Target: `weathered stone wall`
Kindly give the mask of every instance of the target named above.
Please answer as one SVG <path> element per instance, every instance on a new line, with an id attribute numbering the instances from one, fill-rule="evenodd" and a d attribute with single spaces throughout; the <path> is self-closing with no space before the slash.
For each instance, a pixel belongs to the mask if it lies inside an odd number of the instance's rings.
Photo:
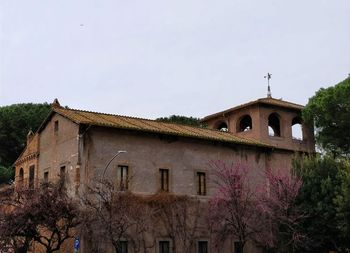
<path id="1" fill-rule="evenodd" d="M 57 114 L 54 114 L 40 134 L 40 141 L 39 172 L 39 181 L 43 180 L 45 171 L 49 173 L 49 181 L 54 181 L 58 180 L 60 173 L 60 167 L 65 166 L 66 179 L 69 190 L 74 191 L 74 182 L 78 156 L 78 136 L 79 126 L 73 122 Z M 54 127 L 56 120 L 58 123 L 58 129 L 55 133 Z"/>
<path id="2" fill-rule="evenodd" d="M 89 184 L 95 179 L 99 180 L 108 162 L 118 151 L 123 150 L 128 151 L 117 156 L 108 167 L 104 178 L 116 183 L 118 165 L 125 165 L 129 166 L 130 179 L 129 188 L 132 192 L 150 195 L 159 192 L 160 186 L 159 168 L 165 168 L 170 170 L 170 193 L 194 196 L 205 202 L 214 194 L 216 188 L 214 171 L 209 165 L 210 161 L 221 160 L 227 162 L 237 162 L 247 164 L 251 170 L 250 176 L 256 184 L 264 182 L 262 178 L 265 169 L 284 169 L 289 170 L 291 166 L 291 161 L 294 153 L 289 151 L 275 150 L 239 145 L 218 143 L 177 137 L 172 137 L 160 135 L 97 127 L 91 127 L 84 137 L 84 152 L 82 158 L 82 184 Z M 197 196 L 196 174 L 199 170 L 206 173 L 207 185 L 207 196 Z M 210 240 L 210 235 L 206 226 L 198 231 L 198 238 Z M 233 237 L 223 245 L 222 253 L 232 252 Z M 258 251 L 252 245 L 248 244 L 245 252 L 253 253 Z M 205 217 L 201 217 L 201 223 L 205 223 Z M 148 252 L 156 252 L 155 249 Z"/>
<path id="3" fill-rule="evenodd" d="M 159 168 L 170 169 L 170 193 L 179 194 L 196 195 L 196 172 L 201 171 L 206 172 L 207 176 L 208 190 L 208 196 L 212 195 L 214 191 L 214 186 L 212 180 L 213 176 L 213 172 L 209 165 L 210 161 L 222 160 L 228 162 L 237 162 L 247 164 L 252 170 L 252 176 L 257 178 L 262 174 L 272 158 L 273 154 L 269 155 L 265 149 L 239 145 L 226 145 L 222 144 L 190 139 L 170 137 L 111 129 L 95 127 L 89 130 L 88 134 L 85 138 L 85 152 L 83 158 L 83 167 L 85 176 L 84 181 L 87 182 L 95 177 L 100 177 L 103 170 L 110 159 L 120 150 L 124 150 L 128 152 L 121 154 L 107 167 L 105 178 L 112 179 L 117 177 L 117 165 L 128 165 L 131 178 L 129 189 L 138 193 L 155 194 L 159 189 Z M 283 166 L 288 162 L 282 161 L 285 157 L 290 157 L 292 152 L 285 153 L 281 153 L 281 163 Z"/>
<path id="4" fill-rule="evenodd" d="M 21 183 L 23 187 L 24 186 L 28 185 L 29 181 L 29 168 L 33 166 L 34 166 L 34 185 L 37 185 L 38 179 L 38 167 L 39 145 L 39 136 L 40 135 L 36 134 L 34 135 L 29 137 L 27 141 L 27 145 L 22 153 L 15 163 L 15 183 L 16 183 L 18 187 Z M 20 176 L 20 172 L 21 168 L 23 171 L 23 180 L 21 180 Z"/>

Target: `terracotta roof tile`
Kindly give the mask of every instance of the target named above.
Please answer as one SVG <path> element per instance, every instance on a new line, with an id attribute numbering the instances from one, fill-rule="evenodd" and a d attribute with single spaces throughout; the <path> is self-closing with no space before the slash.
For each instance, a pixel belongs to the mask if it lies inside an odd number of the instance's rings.
<path id="1" fill-rule="evenodd" d="M 85 124 L 99 126 L 103 126 L 121 129 L 126 129 L 147 132 L 173 135 L 201 139 L 224 142 L 266 147 L 272 147 L 272 146 L 256 140 L 234 136 L 232 133 L 215 130 L 184 125 L 172 123 L 166 123 L 153 120 L 131 117 L 94 112 L 64 108 L 62 107 L 53 107 L 52 110 L 78 124 Z"/>

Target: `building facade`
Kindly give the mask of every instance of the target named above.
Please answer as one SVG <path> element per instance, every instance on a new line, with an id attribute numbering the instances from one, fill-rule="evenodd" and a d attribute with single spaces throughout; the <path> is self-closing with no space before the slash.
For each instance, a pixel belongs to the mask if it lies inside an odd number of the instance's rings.
<path id="1" fill-rule="evenodd" d="M 15 180 L 16 184 L 27 184 L 32 188 L 44 181 L 55 181 L 64 174 L 66 180 L 67 188 L 72 196 L 83 194 L 86 186 L 94 180 L 102 177 L 110 179 L 120 187 L 126 187 L 132 192 L 144 195 L 152 195 L 162 190 L 177 195 L 193 196 L 205 203 L 215 192 L 214 170 L 207 164 L 211 161 L 220 160 L 230 162 L 241 162 L 249 165 L 252 172 L 250 176 L 258 183 L 266 169 L 290 169 L 294 153 L 314 153 L 314 140 L 312 127 L 305 125 L 300 118 L 303 106 L 271 98 L 264 98 L 205 117 L 202 121 L 206 128 L 193 127 L 177 124 L 165 123 L 143 119 L 64 108 L 55 100 L 50 114 L 35 134 L 29 132 L 26 148 L 15 163 L 16 176 Z M 210 235 L 207 228 L 203 227 L 196 235 L 197 240 L 193 247 L 193 252 L 204 253 L 210 252 Z M 166 253 L 163 243 L 168 241 L 162 237 L 150 238 L 155 244 L 148 252 Z M 221 245 L 220 253 L 235 252 L 235 237 Z M 299 125 L 302 138 L 293 138 L 293 125 Z M 248 245 L 244 252 L 260 252 L 252 245 Z M 81 252 L 88 253 L 90 249 L 82 244 Z M 126 152 L 111 160 L 120 150 Z M 134 252 L 130 246 L 128 252 Z M 110 165 L 105 167 L 110 160 Z"/>

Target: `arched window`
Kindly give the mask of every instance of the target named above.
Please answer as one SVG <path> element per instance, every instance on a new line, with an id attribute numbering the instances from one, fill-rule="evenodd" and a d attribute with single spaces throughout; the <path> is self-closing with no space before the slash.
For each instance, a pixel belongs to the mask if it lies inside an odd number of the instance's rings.
<path id="1" fill-rule="evenodd" d="M 243 132 L 248 131 L 252 129 L 252 120 L 250 116 L 249 115 L 245 115 L 241 117 L 237 124 L 237 132 Z"/>
<path id="2" fill-rule="evenodd" d="M 217 125 L 216 129 L 220 131 L 227 132 L 228 131 L 228 127 L 226 122 L 221 122 L 218 124 Z"/>
<path id="3" fill-rule="evenodd" d="M 300 117 L 297 117 L 293 118 L 291 126 L 292 128 L 292 138 L 298 140 L 303 140 L 302 125 L 302 121 Z"/>
<path id="4" fill-rule="evenodd" d="M 18 179 L 18 183 L 20 187 L 21 186 L 23 185 L 24 173 L 23 168 L 20 168 Z"/>
<path id="5" fill-rule="evenodd" d="M 276 113 L 271 113 L 268 119 L 268 127 L 269 135 L 272 136 L 281 136 L 280 123 L 279 115 Z"/>

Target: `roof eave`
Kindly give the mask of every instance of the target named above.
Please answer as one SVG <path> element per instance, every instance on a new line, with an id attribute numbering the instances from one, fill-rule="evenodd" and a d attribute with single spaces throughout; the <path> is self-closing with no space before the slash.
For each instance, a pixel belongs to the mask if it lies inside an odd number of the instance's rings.
<path id="1" fill-rule="evenodd" d="M 266 98 L 261 98 L 263 99 L 260 99 L 250 102 L 237 106 L 231 108 L 220 112 L 209 115 L 200 120 L 200 122 L 205 122 L 211 119 L 219 117 L 222 115 L 224 116 L 225 114 L 230 113 L 243 108 L 259 104 L 272 105 L 278 107 L 285 108 L 293 110 L 301 110 L 305 107 L 302 105 L 296 104 L 284 101 L 285 102 L 291 104 L 290 106 L 286 105 L 279 105 L 270 103 L 264 100 Z M 277 99 L 273 99 L 274 101 L 278 101 Z"/>

